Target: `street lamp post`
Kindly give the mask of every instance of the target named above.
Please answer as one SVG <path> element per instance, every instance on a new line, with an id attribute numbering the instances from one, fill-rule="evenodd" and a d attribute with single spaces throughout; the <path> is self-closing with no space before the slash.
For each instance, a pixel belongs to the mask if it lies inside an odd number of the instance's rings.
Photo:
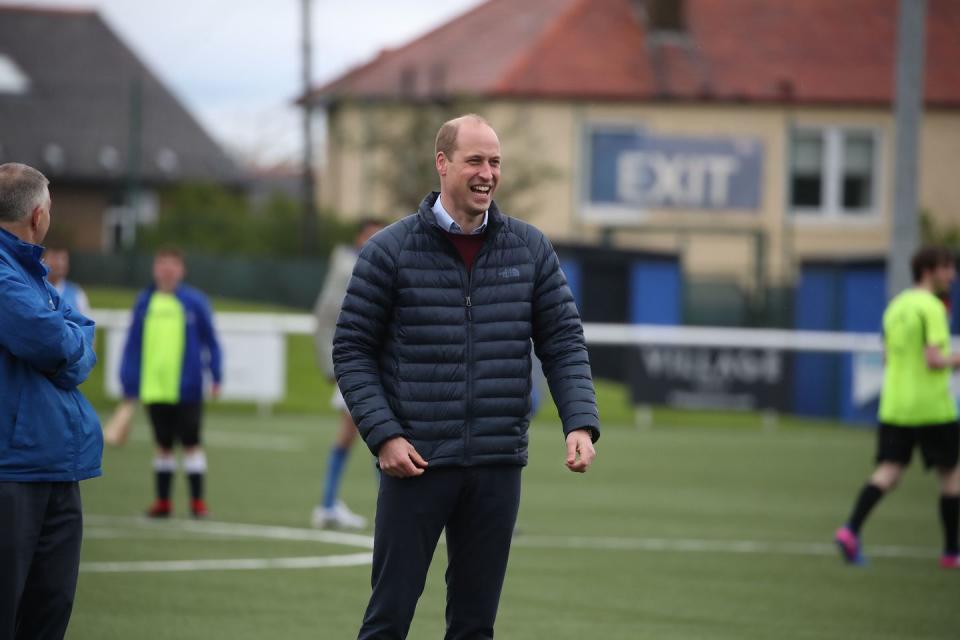
<path id="1" fill-rule="evenodd" d="M 317 248 L 318 232 L 313 155 L 313 110 L 310 96 L 311 84 L 311 0 L 301 0 L 302 14 L 302 43 L 303 123 L 302 212 L 302 247 L 304 255 L 315 255 Z"/>

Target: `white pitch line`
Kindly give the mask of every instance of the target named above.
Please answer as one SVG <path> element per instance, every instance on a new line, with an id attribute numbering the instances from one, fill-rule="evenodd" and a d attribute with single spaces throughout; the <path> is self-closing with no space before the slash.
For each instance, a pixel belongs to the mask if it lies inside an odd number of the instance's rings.
<path id="1" fill-rule="evenodd" d="M 88 562 L 80 564 L 80 571 L 86 573 L 124 573 L 169 572 L 242 570 L 293 569 L 305 569 L 360 566 L 372 564 L 372 553 L 356 553 L 344 555 L 300 557 L 244 559 L 190 560 L 162 561 L 114 562 Z"/>
<path id="2" fill-rule="evenodd" d="M 196 535 L 192 533 L 183 531 L 143 530 L 134 531 L 129 528 L 111 528 L 99 526 L 84 526 L 83 539 L 154 539 L 171 540 L 196 539 Z M 224 539 L 229 539 L 233 537 L 221 536 Z"/>
<path id="3" fill-rule="evenodd" d="M 284 435 L 249 434 L 210 430 L 206 430 L 203 435 L 205 442 L 214 447 L 242 449 L 267 450 L 281 452 L 306 451 L 307 446 L 303 439 Z"/>
<path id="4" fill-rule="evenodd" d="M 252 434 L 204 429 L 203 434 L 204 443 L 217 448 L 264 450 L 279 452 L 291 452 L 307 450 L 308 446 L 302 438 L 279 434 L 273 435 L 250 433 Z M 152 437 L 145 431 L 139 430 L 132 433 L 130 440 L 140 442 L 153 442 Z"/>
<path id="5" fill-rule="evenodd" d="M 776 542 L 745 540 L 724 540 L 573 536 L 547 536 L 520 534 L 513 539 L 513 547 L 552 549 L 581 549 L 601 551 L 623 551 L 757 554 L 799 556 L 829 556 L 838 553 L 831 543 Z M 107 528 L 114 536 L 118 527 L 128 526 L 143 531 L 196 534 L 226 538 L 248 538 L 328 543 L 369 549 L 373 549 L 373 537 L 368 535 L 290 527 L 221 522 L 177 520 L 157 521 L 140 517 L 106 516 L 91 515 L 86 517 L 87 522 L 97 527 Z M 869 556 L 878 557 L 916 559 L 929 559 L 938 556 L 934 548 L 877 545 L 867 547 L 866 551 Z M 105 563 L 120 566 L 138 566 L 143 563 Z M 283 568 L 276 565 L 260 566 L 251 567 L 242 566 L 238 568 Z M 312 558 L 306 558 L 306 566 L 289 568 L 311 568 Z M 270 563 L 276 561 L 253 559 L 252 563 Z M 440 544 L 446 542 L 441 535 Z M 248 562 L 238 560 L 228 562 Z"/>
<path id="6" fill-rule="evenodd" d="M 296 541 L 319 542 L 369 549 L 373 549 L 373 537 L 368 535 L 347 533 L 337 531 L 308 529 L 278 526 L 207 521 L 177 520 L 151 520 L 143 517 L 87 515 L 84 520 L 95 526 L 129 526 L 146 530 L 187 532 L 205 535 Z"/>
<path id="7" fill-rule="evenodd" d="M 838 553 L 835 545 L 826 543 L 776 542 L 721 540 L 634 538 L 590 537 L 564 537 L 534 536 L 522 534 L 515 537 L 512 544 L 516 547 L 585 549 L 604 550 L 730 553 L 817 556 L 834 555 Z M 929 559 L 937 556 L 936 551 L 928 548 L 897 546 L 869 546 L 865 550 L 868 555 L 877 557 Z"/>

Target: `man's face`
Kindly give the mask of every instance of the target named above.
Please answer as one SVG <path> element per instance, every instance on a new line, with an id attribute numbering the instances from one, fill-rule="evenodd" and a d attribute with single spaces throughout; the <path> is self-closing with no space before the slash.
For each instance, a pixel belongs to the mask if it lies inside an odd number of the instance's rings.
<path id="1" fill-rule="evenodd" d="M 441 190 L 449 199 L 449 204 L 454 210 L 451 215 L 458 213 L 472 217 L 480 217 L 489 207 L 500 178 L 501 151 L 499 141 L 495 132 L 488 125 L 467 119 L 459 127 L 456 148 L 449 158 L 441 152 L 437 157 L 437 169 L 440 176 Z"/>
<path id="2" fill-rule="evenodd" d="M 939 295 L 944 295 L 950 292 L 951 286 L 956 276 L 956 271 L 955 267 L 951 262 L 937 266 L 932 272 L 932 281 L 934 292 Z"/>
<path id="3" fill-rule="evenodd" d="M 49 270 L 48 279 L 52 282 L 58 282 L 67 277 L 69 270 L 69 255 L 65 250 L 53 249 L 46 252 L 43 259 Z"/>
<path id="4" fill-rule="evenodd" d="M 163 255 L 155 258 L 153 265 L 153 276 L 156 287 L 160 290 L 166 292 L 173 292 L 185 276 L 185 267 L 182 261 L 178 257 L 169 255 Z"/>

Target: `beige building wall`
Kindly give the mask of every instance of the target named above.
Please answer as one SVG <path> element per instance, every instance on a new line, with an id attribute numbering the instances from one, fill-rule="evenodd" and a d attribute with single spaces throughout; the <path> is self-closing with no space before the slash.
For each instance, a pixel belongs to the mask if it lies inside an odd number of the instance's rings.
<path id="1" fill-rule="evenodd" d="M 102 191 L 72 187 L 58 187 L 55 177 L 50 186 L 53 205 L 51 209 L 52 219 L 50 237 L 59 244 L 63 244 L 71 250 L 83 252 L 100 252 L 103 248 L 103 215 L 108 206 L 106 194 Z"/>
<path id="2" fill-rule="evenodd" d="M 784 198 L 782 180 L 776 178 L 782 170 L 784 117 L 774 109 L 755 109 L 669 105 L 588 104 L 563 106 L 563 119 L 556 114 L 557 107 L 546 107 L 547 117 L 533 119 L 564 142 L 555 141 L 549 156 L 563 162 L 565 189 L 554 189 L 551 194 L 541 193 L 545 200 L 563 198 L 553 206 L 564 213 L 547 226 L 536 216 L 532 221 L 545 229 L 552 237 L 570 242 L 600 242 L 606 226 L 583 217 L 586 152 L 584 146 L 585 126 L 620 125 L 639 127 L 664 135 L 707 137 L 745 137 L 759 140 L 764 154 L 761 177 L 760 206 L 755 210 L 698 211 L 675 209 L 638 211 L 629 223 L 610 226 L 614 246 L 681 252 L 686 271 L 699 275 L 720 273 L 749 282 L 753 278 L 756 236 L 759 231 L 767 235 L 765 251 L 770 255 L 780 237 L 782 203 Z M 767 260 L 766 271 L 776 273 L 780 265 L 777 261 Z M 541 136 L 551 136 L 549 131 L 543 130 Z"/>
<path id="3" fill-rule="evenodd" d="M 480 110 L 500 133 L 504 157 L 498 203 L 510 202 L 507 212 L 529 220 L 558 242 L 600 244 L 605 236 L 605 225 L 583 218 L 585 157 L 584 126 L 606 124 L 639 126 L 661 135 L 757 139 L 763 147 L 760 200 L 757 210 L 640 210 L 630 224 L 611 226 L 606 236 L 615 246 L 680 252 L 686 272 L 700 276 L 734 277 L 749 286 L 755 283 L 758 235 L 764 257 L 761 271 L 767 284 L 790 283 L 800 260 L 815 258 L 841 259 L 885 255 L 889 239 L 893 185 L 894 118 L 888 110 L 736 105 L 626 104 L 493 101 Z M 870 213 L 855 217 L 792 214 L 788 202 L 789 139 L 791 129 L 832 127 L 870 131 L 878 145 L 875 203 Z M 323 203 L 349 218 L 376 212 L 369 209 L 390 201 L 375 179 L 378 163 L 404 160 L 362 151 L 356 142 L 376 126 L 403 128 L 405 107 L 377 105 L 342 107 L 330 124 L 330 144 L 322 191 Z M 921 202 L 941 223 L 960 225 L 960 111 L 935 111 L 926 113 L 921 136 Z M 510 180 L 532 168 L 543 178 L 521 194 L 509 194 Z"/>
<path id="4" fill-rule="evenodd" d="M 919 194 L 921 207 L 928 211 L 938 224 L 949 226 L 960 226 L 960 113 L 937 110 L 926 112 L 920 141 L 921 151 Z"/>
<path id="5" fill-rule="evenodd" d="M 790 216 L 787 232 L 792 234 L 793 251 L 798 259 L 813 258 L 848 258 L 885 256 L 889 242 L 889 225 L 892 215 L 894 140 L 892 114 L 880 110 L 828 109 L 807 108 L 797 111 L 793 118 L 795 127 L 834 127 L 864 129 L 875 132 L 879 143 L 878 158 L 879 175 L 876 187 L 877 203 L 873 212 L 859 217 L 826 217 L 799 215 Z"/>

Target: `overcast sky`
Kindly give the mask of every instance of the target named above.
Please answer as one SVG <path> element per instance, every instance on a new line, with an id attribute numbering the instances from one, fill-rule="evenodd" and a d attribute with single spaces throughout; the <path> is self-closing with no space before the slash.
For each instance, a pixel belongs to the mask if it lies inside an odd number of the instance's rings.
<path id="1" fill-rule="evenodd" d="M 182 100 L 216 138 L 228 147 L 272 159 L 284 155 L 296 157 L 300 137 L 297 111 L 289 103 L 300 93 L 301 0 L 16 0 L 12 3 L 50 7 L 65 6 L 98 9 L 111 27 Z M 478 4 L 483 0 L 312 0 L 314 85 L 326 81 L 373 57 L 381 48 L 398 46 Z"/>

